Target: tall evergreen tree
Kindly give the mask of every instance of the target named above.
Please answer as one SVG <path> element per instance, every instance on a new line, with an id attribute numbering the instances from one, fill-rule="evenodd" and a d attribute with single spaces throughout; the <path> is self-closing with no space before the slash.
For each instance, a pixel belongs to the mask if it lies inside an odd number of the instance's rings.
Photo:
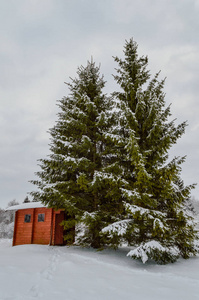
<path id="1" fill-rule="evenodd" d="M 111 175 L 114 168 L 117 174 L 117 167 L 115 163 L 115 157 L 112 146 L 113 140 L 109 132 L 114 120 L 112 112 L 112 99 L 106 96 L 102 91 L 105 85 L 105 82 L 94 62 L 90 61 L 85 67 L 78 68 L 77 74 L 77 78 L 73 79 L 68 84 L 70 92 L 69 96 L 64 98 L 57 103 L 60 109 L 57 124 L 50 130 L 51 138 L 50 149 L 51 153 L 47 159 L 41 159 L 40 162 L 41 171 L 37 172 L 38 180 L 31 182 L 38 186 L 39 190 L 32 193 L 35 199 L 39 199 L 50 207 L 66 209 L 64 210 L 72 217 L 64 223 L 64 228 L 68 229 L 78 222 L 83 222 L 86 228 L 85 233 L 81 238 L 81 242 L 87 243 L 97 248 L 101 247 L 102 243 L 100 236 L 100 230 L 109 222 L 110 224 L 117 206 L 119 207 L 119 203 L 114 195 L 114 188 L 117 189 L 117 180 Z M 70 239 L 69 235 L 65 238 Z"/>
<path id="2" fill-rule="evenodd" d="M 185 258 L 197 252 L 194 243 L 196 235 L 192 218 L 185 209 L 185 203 L 190 196 L 190 192 L 194 185 L 184 186 L 182 179 L 180 178 L 181 166 L 186 157 L 175 157 L 168 162 L 168 151 L 177 141 L 185 131 L 186 121 L 176 127 L 174 120 L 170 120 L 170 106 L 166 107 L 164 90 L 164 80 L 158 80 L 159 74 L 158 72 L 152 80 L 147 68 L 148 62 L 148 57 L 139 57 L 137 51 L 137 45 L 132 39 L 124 45 L 124 59 L 114 58 L 119 66 L 115 79 L 120 87 L 120 91 L 113 94 L 118 105 L 118 111 L 119 127 L 115 131 L 115 135 L 120 135 L 120 139 L 116 139 L 115 149 L 117 153 L 122 171 L 123 183 L 120 187 L 121 201 L 124 209 L 122 214 L 118 217 L 117 221 L 104 228 L 102 232 L 111 245 L 117 247 L 121 242 L 126 241 L 137 248 L 128 253 L 132 258 L 140 258 L 145 262 L 149 257 L 161 263 L 174 262 L 180 255 Z"/>

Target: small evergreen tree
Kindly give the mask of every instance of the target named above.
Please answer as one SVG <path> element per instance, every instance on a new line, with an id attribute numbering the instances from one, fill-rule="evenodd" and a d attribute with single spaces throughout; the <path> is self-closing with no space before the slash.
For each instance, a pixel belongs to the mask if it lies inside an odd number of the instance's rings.
<path id="1" fill-rule="evenodd" d="M 98 249 L 103 243 L 100 236 L 101 229 L 112 220 L 111 212 L 116 210 L 114 194 L 114 188 L 117 184 L 117 180 L 111 176 L 112 169 L 117 168 L 114 163 L 115 159 L 112 146 L 113 140 L 109 134 L 109 130 L 114 121 L 111 111 L 112 107 L 112 100 L 102 93 L 105 82 L 94 62 L 90 61 L 86 67 L 79 67 L 77 73 L 78 77 L 72 80 L 68 85 L 70 92 L 69 96 L 64 98 L 57 103 L 60 109 L 57 124 L 50 130 L 51 138 L 51 142 L 50 147 L 51 153 L 47 159 L 40 159 L 41 172 L 36 173 L 41 180 L 31 181 L 38 186 L 39 191 L 31 193 L 35 199 L 40 200 L 51 207 L 58 208 L 64 208 L 71 218 L 63 223 L 65 229 L 73 228 L 75 223 L 79 222 L 83 222 L 86 228 L 85 233 L 81 238 L 81 242 L 89 244 Z M 65 238 L 69 241 L 71 237 L 69 233 Z"/>
<path id="2" fill-rule="evenodd" d="M 24 203 L 30 203 L 30 201 L 28 197 L 29 196 L 26 196 L 23 202 Z"/>
<path id="3" fill-rule="evenodd" d="M 168 162 L 168 152 L 171 147 L 181 137 L 185 130 L 186 121 L 176 127 L 175 122 L 170 120 L 170 106 L 165 107 L 164 80 L 158 81 L 159 73 L 152 79 L 147 69 L 148 57 L 139 57 L 137 53 L 137 44 L 131 39 L 124 47 L 124 60 L 114 57 L 119 66 L 115 79 L 120 87 L 120 91 L 113 94 L 118 104 L 118 112 L 119 126 L 114 134 L 120 134 L 120 138 L 115 146 L 123 172 L 122 173 L 124 185 L 120 187 L 124 212 L 116 222 L 104 228 L 102 232 L 110 245 L 116 247 L 124 241 L 137 247 L 128 254 L 134 258 L 141 258 L 144 262 L 149 258 L 153 259 L 160 263 L 174 262 L 180 255 L 186 259 L 197 252 L 194 243 L 196 236 L 192 217 L 187 212 L 184 205 L 190 196 L 190 192 L 194 185 L 185 186 L 180 178 L 181 166 L 186 157 L 176 157 Z"/>

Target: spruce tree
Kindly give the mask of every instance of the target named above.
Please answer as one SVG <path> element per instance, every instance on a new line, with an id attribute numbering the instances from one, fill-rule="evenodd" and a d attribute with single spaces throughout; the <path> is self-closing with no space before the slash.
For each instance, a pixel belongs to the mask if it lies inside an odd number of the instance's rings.
<path id="1" fill-rule="evenodd" d="M 29 203 L 30 201 L 28 197 L 29 196 L 26 196 L 23 202 L 24 203 Z"/>
<path id="2" fill-rule="evenodd" d="M 123 206 L 122 214 L 117 216 L 117 221 L 104 228 L 102 233 L 109 244 L 116 247 L 124 241 L 136 248 L 127 254 L 134 258 L 141 258 L 144 263 L 149 257 L 160 263 L 174 262 L 180 256 L 187 258 L 197 253 L 194 243 L 196 236 L 192 217 L 185 210 L 185 203 L 190 197 L 190 193 L 194 185 L 185 186 L 181 178 L 181 165 L 186 157 L 175 157 L 169 162 L 168 151 L 185 132 L 186 122 L 175 126 L 175 120 L 171 119 L 170 105 L 166 107 L 165 95 L 163 91 L 165 80 L 159 80 L 159 72 L 152 79 L 148 69 L 148 58 L 138 56 L 136 43 L 132 39 L 124 46 L 124 59 L 114 58 L 119 65 L 115 79 L 121 90 L 114 93 L 115 100 L 118 104 L 118 126 L 114 130 L 115 135 L 120 135 L 120 139 L 116 139 L 115 150 L 119 159 L 122 172 L 123 183 L 119 189 L 121 193 L 121 202 Z"/>
<path id="3" fill-rule="evenodd" d="M 113 152 L 113 140 L 109 132 L 114 123 L 114 118 L 112 112 L 112 99 L 103 94 L 103 90 L 105 82 L 94 62 L 90 61 L 86 67 L 79 67 L 77 73 L 77 78 L 73 79 L 68 84 L 70 94 L 58 102 L 60 110 L 56 124 L 50 131 L 51 138 L 50 149 L 51 153 L 48 158 L 40 160 L 41 171 L 36 173 L 39 179 L 31 182 L 39 187 L 38 191 L 32 193 L 35 199 L 40 200 L 50 207 L 59 209 L 61 208 L 65 209 L 70 218 L 63 223 L 65 229 L 69 229 L 74 227 L 78 223 L 84 224 L 85 234 L 81 236 L 80 242 L 98 248 L 103 244 L 100 235 L 101 229 L 107 224 L 114 220 L 113 215 L 120 203 L 114 195 L 114 189 L 117 189 L 117 173 L 115 178 L 111 175 L 113 170 L 119 172 L 115 163 L 116 158 Z M 66 237 L 68 241 L 72 238 L 69 233 Z"/>

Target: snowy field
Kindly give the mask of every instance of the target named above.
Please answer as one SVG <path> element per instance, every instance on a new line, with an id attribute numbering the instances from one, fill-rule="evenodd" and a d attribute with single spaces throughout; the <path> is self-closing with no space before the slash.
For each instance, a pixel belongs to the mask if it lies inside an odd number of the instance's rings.
<path id="1" fill-rule="evenodd" d="M 99 300 L 151 300 L 176 300 L 199 299 L 199 257 L 192 258 L 188 260 L 179 260 L 177 263 L 164 266 L 153 264 L 149 264 L 144 265 L 125 256 L 129 249 L 122 249 L 117 251 L 111 250 L 107 250 L 99 252 L 89 249 L 82 249 L 78 247 L 53 247 L 38 245 L 27 245 L 12 247 L 11 240 L 0 240 L 0 300 L 29 300 L 33 299 L 54 300 Z"/>

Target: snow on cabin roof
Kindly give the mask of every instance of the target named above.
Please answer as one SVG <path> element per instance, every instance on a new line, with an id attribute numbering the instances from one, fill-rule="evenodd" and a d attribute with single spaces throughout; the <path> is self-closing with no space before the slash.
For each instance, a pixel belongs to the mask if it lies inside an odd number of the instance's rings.
<path id="1" fill-rule="evenodd" d="M 28 203 L 23 203 L 18 205 L 10 206 L 10 207 L 6 209 L 6 211 L 17 210 L 23 209 L 34 208 L 47 207 L 47 206 L 40 202 L 30 202 Z"/>

